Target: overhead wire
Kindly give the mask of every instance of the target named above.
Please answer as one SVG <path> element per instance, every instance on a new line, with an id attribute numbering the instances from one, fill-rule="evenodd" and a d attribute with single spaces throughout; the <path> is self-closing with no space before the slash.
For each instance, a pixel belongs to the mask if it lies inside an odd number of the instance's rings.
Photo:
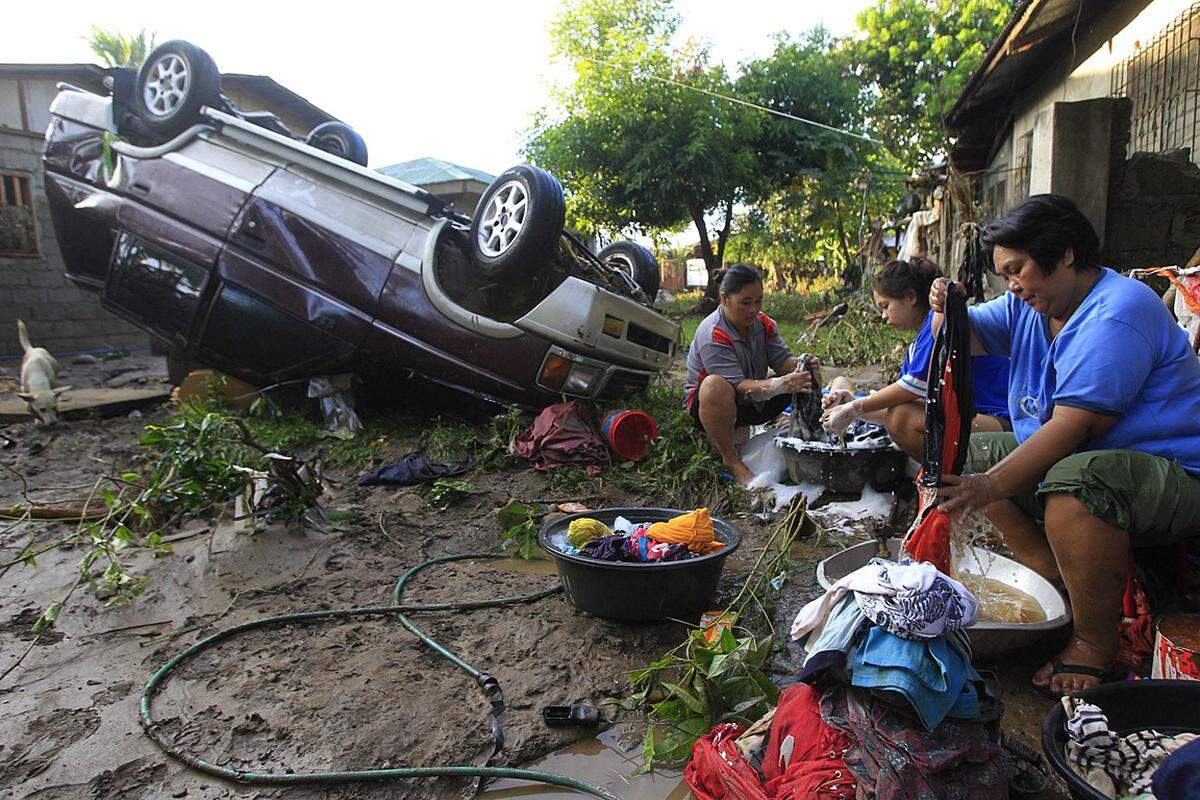
<path id="1" fill-rule="evenodd" d="M 643 72 L 643 77 L 751 108 L 797 122 L 882 147 L 887 147 L 884 143 L 867 135 L 835 127 L 763 105 L 692 85 L 674 79 Z M 624 66 L 607 60 L 588 56 L 580 56 L 583 60 L 619 69 Z"/>

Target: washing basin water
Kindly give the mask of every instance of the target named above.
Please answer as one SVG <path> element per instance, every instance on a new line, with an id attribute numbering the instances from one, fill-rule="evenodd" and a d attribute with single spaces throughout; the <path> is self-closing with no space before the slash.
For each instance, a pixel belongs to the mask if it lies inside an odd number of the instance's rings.
<path id="1" fill-rule="evenodd" d="M 980 622 L 968 629 L 974 655 L 977 660 L 989 658 L 1028 646 L 1049 633 L 1067 625 L 1071 619 L 1070 609 L 1062 593 L 1043 577 L 1016 561 L 982 548 L 970 547 L 966 558 L 987 566 L 987 577 L 1026 594 L 1036 601 L 1044 621 L 1030 623 Z M 873 540 L 854 545 L 821 561 L 817 567 L 817 577 L 822 587 L 827 589 L 844 576 L 865 565 L 877 554 L 877 543 Z M 899 558 L 900 539 L 892 538 L 888 543 L 892 559 Z"/>

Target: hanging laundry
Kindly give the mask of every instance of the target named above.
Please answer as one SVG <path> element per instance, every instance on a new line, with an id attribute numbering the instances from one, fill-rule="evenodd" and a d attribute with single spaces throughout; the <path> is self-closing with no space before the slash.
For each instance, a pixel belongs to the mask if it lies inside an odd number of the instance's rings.
<path id="1" fill-rule="evenodd" d="M 578 550 L 594 539 L 614 535 L 612 531 L 600 521 L 589 518 L 576 518 L 569 523 L 566 537 L 569 543 Z"/>
<path id="2" fill-rule="evenodd" d="M 977 223 L 966 223 L 959 228 L 965 245 L 963 255 L 956 278 L 964 287 L 968 297 L 978 304 L 985 301 L 985 271 L 990 271 L 989 256 L 981 245 L 980 238 L 981 229 Z"/>
<path id="3" fill-rule="evenodd" d="M 426 460 L 424 456 L 416 452 L 410 452 L 400 460 L 359 478 L 358 485 L 362 486 L 385 485 L 410 486 L 432 481 L 439 478 L 455 476 L 471 470 L 474 466 L 473 460 L 455 464 L 443 464 Z"/>
<path id="4" fill-rule="evenodd" d="M 937 333 L 931 358 L 925 406 L 925 455 L 918 481 L 921 506 L 916 519 L 903 541 L 902 548 L 916 560 L 930 562 L 943 572 L 950 572 L 950 519 L 937 506 L 936 489 L 940 487 L 942 474 L 961 474 L 966 455 L 971 423 L 975 413 L 970 367 L 971 336 L 965 301 L 952 281 L 948 287 L 942 323 Z"/>
<path id="5" fill-rule="evenodd" d="M 1174 753 L 1197 738 L 1196 734 L 1186 733 L 1171 735 L 1151 729 L 1120 736 L 1110 728 L 1106 715 L 1098 706 L 1069 697 L 1062 697 L 1063 708 L 1067 715 L 1066 728 L 1068 738 L 1064 754 L 1072 769 L 1100 793 L 1110 798 L 1149 796 L 1155 771 Z"/>
<path id="6" fill-rule="evenodd" d="M 539 413 L 531 427 L 519 433 L 514 437 L 511 445 L 513 452 L 530 461 L 535 470 L 546 472 L 562 466 L 575 466 L 584 468 L 590 474 L 595 475 L 610 464 L 609 451 L 593 423 L 590 409 L 583 401 L 574 400 L 549 406 Z"/>
<path id="7" fill-rule="evenodd" d="M 1008 795 L 1008 769 L 1006 757 L 998 742 L 998 734 L 983 722 L 995 722 L 995 713 L 983 721 L 962 721 L 947 717 L 932 733 L 915 724 L 907 711 L 865 689 L 833 684 L 822 695 L 820 705 L 822 720 L 849 738 L 851 744 L 845 755 L 845 762 L 858 784 L 858 797 L 873 800 L 1005 800 Z"/>
<path id="8" fill-rule="evenodd" d="M 706 554 L 719 551 L 725 544 L 715 539 L 713 525 L 707 508 L 702 508 L 687 514 L 679 516 L 667 521 L 653 524 L 647 533 L 658 542 L 677 544 L 686 544 L 691 551 L 700 554 Z"/>
<path id="9" fill-rule="evenodd" d="M 839 580 L 822 595 L 802 607 L 791 626 L 791 639 L 798 639 L 815 629 L 827 619 L 833 607 L 849 592 L 854 592 L 861 608 L 863 601 L 859 595 L 878 595 L 888 599 L 889 603 L 875 602 L 876 598 L 866 601 L 872 610 L 890 626 L 910 637 L 931 637 L 973 625 L 978 617 L 978 601 L 962 584 L 938 571 L 931 563 L 905 561 L 900 563 L 874 558 L 869 563 Z"/>

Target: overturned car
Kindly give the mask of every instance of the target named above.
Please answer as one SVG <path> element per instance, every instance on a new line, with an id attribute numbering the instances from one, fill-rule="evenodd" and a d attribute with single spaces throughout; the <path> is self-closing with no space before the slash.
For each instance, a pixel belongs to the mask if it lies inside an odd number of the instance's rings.
<path id="1" fill-rule="evenodd" d="M 139 71 L 111 69 L 106 97 L 63 85 L 53 102 L 44 148 L 45 183 L 54 226 L 71 280 L 101 296 L 103 304 L 165 343 L 175 380 L 192 365 L 208 365 L 259 385 L 343 372 L 386 375 L 407 371 L 487 397 L 536 404 L 561 394 L 609 400 L 640 389 L 672 361 L 679 327 L 651 308 L 659 281 L 658 266 L 650 252 L 631 242 L 616 243 L 596 254 L 564 229 L 563 189 L 551 174 L 531 166 L 516 166 L 495 179 L 469 219 L 430 192 L 366 169 L 366 145 L 342 123 L 327 123 L 300 140 L 270 114 L 240 111 L 220 94 L 220 74 L 206 52 L 175 40 L 156 47 Z"/>

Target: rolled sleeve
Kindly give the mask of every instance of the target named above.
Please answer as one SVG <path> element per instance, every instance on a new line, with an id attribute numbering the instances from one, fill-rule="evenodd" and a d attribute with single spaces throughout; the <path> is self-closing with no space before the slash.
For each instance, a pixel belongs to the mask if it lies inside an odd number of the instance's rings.
<path id="1" fill-rule="evenodd" d="M 718 342 L 709 342 L 702 345 L 700 349 L 700 357 L 705 371 L 711 375 L 717 375 L 723 378 L 736 388 L 743 381 L 749 379 L 739 363 L 732 346 Z"/>
<path id="2" fill-rule="evenodd" d="M 1112 416 L 1123 414 L 1139 394 L 1153 366 L 1155 358 L 1154 348 L 1141 332 L 1127 323 L 1112 319 L 1091 320 L 1072 331 L 1060 333 L 1055 344 L 1054 366 L 1057 374 L 1057 383 L 1054 393 L 1054 403 Z"/>
<path id="3" fill-rule="evenodd" d="M 1014 317 L 1011 303 L 1016 299 L 1010 294 L 1005 295 L 987 302 L 969 308 L 968 313 L 971 330 L 989 355 L 1007 358 L 1011 356 L 1012 326 Z"/>

